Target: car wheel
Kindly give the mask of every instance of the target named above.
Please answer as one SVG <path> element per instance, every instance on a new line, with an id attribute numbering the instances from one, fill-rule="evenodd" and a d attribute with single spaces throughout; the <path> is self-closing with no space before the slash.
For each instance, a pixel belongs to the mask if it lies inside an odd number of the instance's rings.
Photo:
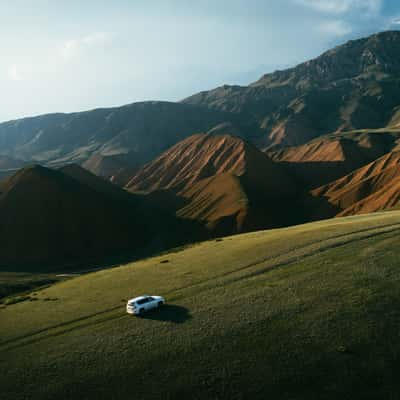
<path id="1" fill-rule="evenodd" d="M 144 313 L 144 309 L 142 308 L 143 309 L 139 309 L 139 315 L 142 315 Z"/>
<path id="2" fill-rule="evenodd" d="M 161 307 L 163 304 L 163 302 L 161 301 L 159 302 L 158 303 L 158 307 Z"/>

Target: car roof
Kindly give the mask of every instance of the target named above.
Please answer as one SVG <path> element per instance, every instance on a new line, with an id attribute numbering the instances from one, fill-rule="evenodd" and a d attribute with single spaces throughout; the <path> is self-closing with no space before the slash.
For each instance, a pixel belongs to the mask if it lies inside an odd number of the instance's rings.
<path id="1" fill-rule="evenodd" d="M 127 301 L 132 302 L 136 302 L 136 301 L 144 299 L 148 297 L 152 297 L 148 295 L 143 295 L 141 296 L 140 296 L 133 298 Z"/>

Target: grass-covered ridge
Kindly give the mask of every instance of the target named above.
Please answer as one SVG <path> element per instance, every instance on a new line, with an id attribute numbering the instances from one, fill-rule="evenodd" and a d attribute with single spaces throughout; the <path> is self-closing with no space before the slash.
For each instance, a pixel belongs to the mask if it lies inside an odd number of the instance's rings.
<path id="1" fill-rule="evenodd" d="M 394 398 L 400 394 L 396 372 L 399 367 L 400 277 L 399 252 L 400 212 L 386 212 L 373 215 L 332 220 L 283 229 L 247 234 L 199 244 L 181 251 L 72 279 L 37 292 L 37 301 L 19 302 L 0 309 L 0 383 L 4 398 L 69 398 L 249 398 L 359 398 Z M 164 295 L 169 303 L 162 311 L 135 318 L 125 313 L 125 299 L 144 293 Z"/>

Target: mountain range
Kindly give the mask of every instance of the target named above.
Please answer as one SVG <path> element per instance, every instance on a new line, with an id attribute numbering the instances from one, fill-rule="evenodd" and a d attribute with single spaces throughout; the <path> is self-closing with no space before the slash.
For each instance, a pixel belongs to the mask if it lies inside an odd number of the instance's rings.
<path id="1" fill-rule="evenodd" d="M 260 229 L 281 227 L 326 218 L 371 212 L 396 207 L 400 199 L 400 32 L 388 31 L 345 43 L 312 60 L 287 70 L 267 74 L 248 86 L 225 86 L 193 95 L 180 102 L 140 102 L 121 107 L 68 114 L 52 114 L 0 123 L 0 238 L 2 242 L 1 266 L 48 265 L 67 265 L 121 256 L 140 256 L 193 241 Z"/>
<path id="2" fill-rule="evenodd" d="M 104 157 L 120 155 L 131 158 L 136 165 L 140 165 L 156 156 L 173 144 L 191 134 L 209 129 L 226 119 L 225 114 L 199 106 L 167 102 L 142 102 L 111 109 L 97 109 L 92 111 L 66 114 L 53 114 L 7 122 L 0 124 L 0 154 L 31 161 L 56 165 L 74 162 L 79 163 L 87 162 L 95 153 Z"/>
<path id="3" fill-rule="evenodd" d="M 141 102 L 120 107 L 68 114 L 52 114 L 0 123 L 0 142 L 1 154 L 31 161 L 59 163 L 66 162 L 84 162 L 96 153 L 103 155 L 129 154 L 137 165 L 143 165 L 177 142 L 195 133 L 207 131 L 217 125 L 228 122 L 235 126 L 235 134 L 262 148 L 301 145 L 323 134 L 360 129 L 396 128 L 400 122 L 400 93 L 399 89 L 400 61 L 400 31 L 387 31 L 365 38 L 351 41 L 326 52 L 317 58 L 290 69 L 267 74 L 248 86 L 224 86 L 188 97 L 179 103 L 157 102 Z"/>
<path id="4" fill-rule="evenodd" d="M 388 31 L 365 38 L 351 41 L 326 52 L 317 58 L 287 70 L 266 74 L 256 82 L 248 86 L 225 86 L 209 91 L 199 93 L 184 100 L 185 104 L 202 105 L 215 110 L 234 113 L 248 127 L 256 127 L 251 136 L 246 137 L 260 146 L 293 146 L 303 144 L 323 134 L 367 128 L 397 127 L 400 122 L 400 93 L 399 89 L 400 59 L 400 31 Z"/>

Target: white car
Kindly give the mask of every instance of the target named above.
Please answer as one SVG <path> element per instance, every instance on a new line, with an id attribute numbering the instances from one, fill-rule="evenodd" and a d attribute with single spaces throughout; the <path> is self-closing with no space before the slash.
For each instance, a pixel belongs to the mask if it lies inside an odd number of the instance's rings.
<path id="1" fill-rule="evenodd" d="M 161 307 L 165 303 L 165 299 L 160 296 L 154 296 L 144 295 L 128 300 L 126 308 L 127 313 L 132 314 L 138 315 L 142 314 L 146 311 L 156 308 Z"/>

